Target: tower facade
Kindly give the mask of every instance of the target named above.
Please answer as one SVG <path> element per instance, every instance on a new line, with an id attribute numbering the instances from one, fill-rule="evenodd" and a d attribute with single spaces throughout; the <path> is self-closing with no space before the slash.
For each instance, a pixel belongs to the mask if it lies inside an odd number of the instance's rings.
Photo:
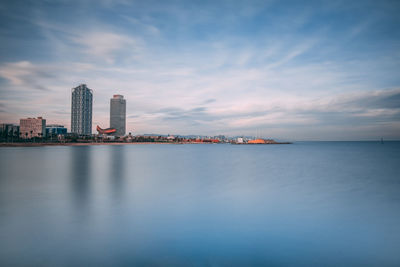
<path id="1" fill-rule="evenodd" d="M 72 89 L 72 94 L 71 117 L 71 132 L 82 135 L 90 135 L 92 132 L 92 112 L 93 96 L 93 92 L 91 89 L 87 88 L 86 84 L 82 84 L 77 87 Z"/>
<path id="2" fill-rule="evenodd" d="M 110 128 L 114 128 L 117 130 L 115 134 L 117 136 L 124 136 L 126 131 L 126 100 L 122 98 L 124 97 L 121 95 L 113 95 L 113 98 L 110 99 Z"/>

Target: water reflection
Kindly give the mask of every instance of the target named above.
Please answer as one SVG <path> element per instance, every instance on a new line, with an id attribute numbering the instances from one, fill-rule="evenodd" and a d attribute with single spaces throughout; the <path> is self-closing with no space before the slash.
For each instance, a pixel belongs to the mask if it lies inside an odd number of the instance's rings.
<path id="1" fill-rule="evenodd" d="M 124 184 L 125 176 L 125 161 L 124 163 L 125 146 L 115 145 L 117 146 L 110 146 L 110 150 L 111 150 L 109 154 L 111 158 L 110 159 L 110 178 L 112 194 L 112 198 L 117 201 L 120 201 L 122 198 Z"/>
<path id="2" fill-rule="evenodd" d="M 71 166 L 70 170 L 71 188 L 71 193 L 72 201 L 74 204 L 73 210 L 79 214 L 76 214 L 80 217 L 84 216 L 88 216 L 89 210 L 89 204 L 91 188 L 90 189 L 92 177 L 91 152 L 91 146 L 76 146 L 70 148 L 70 158 Z"/>
<path id="3" fill-rule="evenodd" d="M 288 146 L 174 145 L 79 146 L 39 148 L 20 148 L 4 150 L 0 157 L 0 266 L 255 266 L 399 266 L 400 222 L 399 176 L 400 168 L 400 143 L 336 143 L 301 143 Z"/>

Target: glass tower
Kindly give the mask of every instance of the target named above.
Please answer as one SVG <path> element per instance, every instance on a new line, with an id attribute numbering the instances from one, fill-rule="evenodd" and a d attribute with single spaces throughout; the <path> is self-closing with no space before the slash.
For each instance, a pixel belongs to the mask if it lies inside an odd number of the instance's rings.
<path id="1" fill-rule="evenodd" d="M 82 84 L 77 87 L 72 89 L 72 94 L 71 117 L 71 132 L 82 135 L 90 135 L 92 132 L 92 112 L 93 92 L 91 89 L 87 88 L 86 84 Z"/>
<path id="2" fill-rule="evenodd" d="M 113 95 L 113 97 L 110 101 L 110 128 L 114 128 L 117 130 L 115 134 L 117 136 L 124 136 L 126 131 L 126 100 L 122 98 L 124 97 L 121 95 Z"/>

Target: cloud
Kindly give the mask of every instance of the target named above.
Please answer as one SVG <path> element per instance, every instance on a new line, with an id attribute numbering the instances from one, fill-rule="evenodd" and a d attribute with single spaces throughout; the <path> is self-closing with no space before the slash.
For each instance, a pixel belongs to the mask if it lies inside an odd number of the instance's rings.
<path id="1" fill-rule="evenodd" d="M 202 103 L 204 104 L 208 104 L 216 102 L 217 100 L 213 98 L 209 98 L 211 99 L 207 99 Z"/>
<path id="2" fill-rule="evenodd" d="M 354 99 L 350 100 L 345 104 L 361 107 L 365 107 L 377 109 L 400 109 L 400 92 L 397 88 L 393 90 L 372 92 L 368 94 L 366 93 L 362 94 Z"/>
<path id="3" fill-rule="evenodd" d="M 263 130 L 280 127 L 287 130 L 311 127 L 324 128 L 330 125 L 335 125 L 339 128 L 330 132 L 337 134 L 338 129 L 342 129 L 348 127 L 362 127 L 374 125 L 377 127 L 383 123 L 398 120 L 400 113 L 400 107 L 392 107 L 392 98 L 396 99 L 400 89 L 393 90 L 384 90 L 367 93 L 363 92 L 347 94 L 322 98 L 302 98 L 292 99 L 289 106 L 286 99 L 275 100 L 273 105 L 263 104 L 255 101 L 246 105 L 221 108 L 208 108 L 200 107 L 187 109 L 168 107 L 150 113 L 156 116 L 155 120 L 166 121 L 178 121 L 191 127 L 195 125 L 199 126 L 203 125 L 215 129 L 224 129 L 228 132 L 234 132 L 251 133 L 255 129 Z M 375 103 L 381 99 L 389 99 L 389 105 L 385 105 L 386 108 L 378 108 L 373 105 L 369 105 L 366 103 Z"/>
<path id="4" fill-rule="evenodd" d="M 150 24 L 131 16 L 122 15 L 121 17 L 130 23 L 144 31 L 146 33 L 157 36 L 160 34 L 160 30 L 155 26 Z"/>
<path id="5" fill-rule="evenodd" d="M 59 84 L 68 84 L 70 88 L 77 85 L 75 80 L 86 79 L 88 86 L 94 90 L 95 101 L 94 110 L 95 120 L 102 125 L 108 125 L 109 99 L 118 87 L 128 102 L 128 125 L 137 132 L 172 132 L 184 134 L 194 133 L 205 134 L 230 134 L 247 133 L 252 134 L 256 130 L 271 134 L 279 128 L 283 129 L 278 134 L 309 127 L 326 128 L 332 125 L 337 125 L 338 129 L 353 126 L 362 127 L 397 121 L 399 117 L 399 89 L 367 91 L 352 91 L 348 93 L 314 94 L 305 94 L 299 96 L 290 91 L 280 90 L 288 85 L 280 83 L 280 87 L 274 88 L 274 79 L 281 80 L 288 70 L 270 79 L 266 70 L 236 70 L 232 69 L 222 70 L 218 73 L 203 76 L 199 70 L 183 71 L 179 68 L 159 71 L 153 69 L 117 68 L 80 63 L 76 63 L 62 66 L 58 65 L 36 64 L 29 62 L 18 62 L 14 64 L 8 63 L 0 66 L 0 75 L 7 74 L 11 90 L 28 86 L 31 79 L 36 76 L 36 82 L 53 89 L 45 94 L 40 94 L 42 98 L 32 98 L 24 102 L 30 103 L 23 113 L 12 107 L 14 117 L 16 111 L 27 116 L 36 115 L 38 109 L 50 121 L 69 125 L 69 88 Z M 307 76 L 310 70 L 304 69 L 295 76 L 290 76 L 298 83 Z M 44 72 L 55 72 L 51 75 L 36 75 Z M 64 97 L 64 104 L 60 106 L 60 97 Z M 327 84 L 331 84 L 330 78 L 322 81 Z M 248 88 L 247 94 L 242 94 L 243 88 Z M 227 82 L 226 75 L 233 77 Z M 192 90 L 199 86 L 202 90 Z M 319 78 L 324 77 L 323 71 Z M 32 77 L 27 80 L 22 77 Z M 184 89 L 192 88 L 189 92 Z M 64 77 L 70 77 L 69 81 Z M 259 83 L 257 87 L 251 87 Z M 318 71 L 317 67 L 312 70 Z"/>
<path id="6" fill-rule="evenodd" d="M 42 15 L 43 11 L 39 10 L 36 18 L 31 18 L 30 22 L 38 27 L 45 38 L 51 53 L 57 58 L 63 55 L 68 55 L 69 60 L 82 61 L 86 63 L 94 63 L 98 65 L 111 64 L 127 62 L 137 59 L 143 51 L 145 44 L 143 39 L 139 36 L 128 33 L 120 28 L 109 25 L 99 21 L 93 21 L 90 16 L 84 17 L 76 21 L 72 24 L 65 24 L 58 21 L 51 21 Z"/>
<path id="7" fill-rule="evenodd" d="M 0 77 L 1 77 L 7 80 L 13 85 L 17 87 L 22 87 L 34 89 L 42 91 L 49 91 L 50 89 L 37 82 L 38 79 L 49 80 L 55 77 L 49 72 L 45 70 L 41 69 L 37 69 L 31 62 L 27 61 L 21 61 L 19 62 L 7 63 L 0 67 Z"/>
<path id="8" fill-rule="evenodd" d="M 256 128 L 267 134 L 291 137 L 314 138 L 323 134 L 332 138 L 342 136 L 342 132 L 363 133 L 368 128 L 374 136 L 384 124 L 387 131 L 393 133 L 398 129 L 399 90 L 397 39 L 394 26 L 384 23 L 397 21 L 393 11 L 388 18 L 371 14 L 357 4 L 352 4 L 349 8 L 343 3 L 316 5 L 300 4 L 289 7 L 276 1 L 268 2 L 263 1 L 250 3 L 228 2 L 183 3 L 179 2 L 151 4 L 144 2 L 121 1 L 117 3 L 106 0 L 97 5 L 89 0 L 72 5 L 59 3 L 52 5 L 40 2 L 25 10 L 10 10 L 6 22 L 13 25 L 0 33 L 7 49 L 2 49 L 2 55 L 9 51 L 10 57 L 0 61 L 0 94 L 9 114 L 1 113 L 1 120 L 16 121 L 23 116 L 43 115 L 50 121 L 59 121 L 69 126 L 70 88 L 85 82 L 94 92 L 94 120 L 107 127 L 109 120 L 109 98 L 115 93 L 123 94 L 127 100 L 128 129 L 137 133 L 160 132 L 211 134 L 224 134 L 253 133 Z M 385 28 L 387 33 L 384 37 L 376 30 Z M 13 45 L 20 50 L 10 50 Z"/>
<path id="9" fill-rule="evenodd" d="M 87 33 L 80 33 L 75 36 L 71 38 L 73 42 L 79 46 L 82 46 L 84 50 L 80 52 L 87 56 L 91 56 L 97 60 L 100 59 L 104 59 L 108 63 L 112 64 L 115 63 L 118 57 L 124 57 L 133 58 L 133 55 L 137 54 L 140 49 L 140 45 L 138 40 L 134 38 L 123 35 L 110 32 L 91 32 Z"/>
<path id="10" fill-rule="evenodd" d="M 175 120 L 179 120 L 188 122 L 191 124 L 195 123 L 198 124 L 205 124 L 203 123 L 210 124 L 208 123 L 217 118 L 213 116 L 214 115 L 208 113 L 206 107 L 197 107 L 184 110 L 186 109 L 176 108 L 164 108 L 154 113 L 160 115 L 160 119 L 166 121 Z"/>

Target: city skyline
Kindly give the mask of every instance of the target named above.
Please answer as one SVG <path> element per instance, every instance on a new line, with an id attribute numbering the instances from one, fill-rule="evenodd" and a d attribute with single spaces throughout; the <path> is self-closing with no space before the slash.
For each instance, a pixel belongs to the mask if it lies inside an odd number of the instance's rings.
<path id="1" fill-rule="evenodd" d="M 334 3 L 327 1 L 251 1 L 246 3 L 218 1 L 191 2 L 179 1 L 130 2 L 126 1 L 80 1 L 49 3 L 44 1 L 26 2 L 3 1 L 0 5 L 0 20 L 4 26 L 0 34 L 0 122 L 17 123 L 21 118 L 42 116 L 54 124 L 70 125 L 71 87 L 84 83 L 94 90 L 92 133 L 95 125 L 109 125 L 109 98 L 114 94 L 122 94 L 130 101 L 126 111 L 126 133 L 194 134 L 209 135 L 253 135 L 292 140 L 359 140 L 400 139 L 400 60 L 399 47 L 400 3 L 393 1 L 338 1 Z"/>

